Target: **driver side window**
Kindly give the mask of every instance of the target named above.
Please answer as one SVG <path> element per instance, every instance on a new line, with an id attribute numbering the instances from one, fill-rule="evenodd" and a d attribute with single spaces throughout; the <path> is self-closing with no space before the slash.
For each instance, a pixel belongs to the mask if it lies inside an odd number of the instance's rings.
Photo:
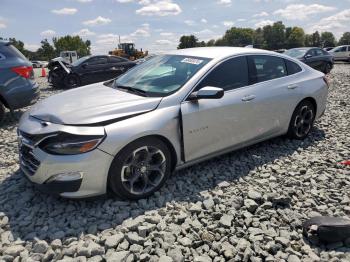
<path id="1" fill-rule="evenodd" d="M 246 57 L 242 56 L 243 57 L 238 57 L 227 60 L 223 62 L 211 71 L 200 83 L 196 88 L 195 91 L 197 91 L 202 88 L 207 86 L 211 86 L 221 88 L 226 91 L 242 87 L 247 86 L 249 82 L 248 79 L 248 69 Z"/>
<path id="2" fill-rule="evenodd" d="M 96 57 L 92 58 L 86 62 L 90 65 L 96 65 L 103 64 L 107 63 L 107 58 L 105 57 Z"/>

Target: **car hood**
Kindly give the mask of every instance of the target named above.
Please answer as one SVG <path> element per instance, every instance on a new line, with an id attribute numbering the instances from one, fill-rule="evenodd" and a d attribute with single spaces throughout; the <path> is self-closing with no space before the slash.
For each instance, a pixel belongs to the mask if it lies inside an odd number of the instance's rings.
<path id="1" fill-rule="evenodd" d="M 108 87 L 101 83 L 94 84 L 66 91 L 43 100 L 34 105 L 30 111 L 30 115 L 40 120 L 58 124 L 71 125 L 88 125 L 105 124 L 148 112 L 157 108 L 162 98 L 156 98 L 144 97 L 133 94 Z"/>

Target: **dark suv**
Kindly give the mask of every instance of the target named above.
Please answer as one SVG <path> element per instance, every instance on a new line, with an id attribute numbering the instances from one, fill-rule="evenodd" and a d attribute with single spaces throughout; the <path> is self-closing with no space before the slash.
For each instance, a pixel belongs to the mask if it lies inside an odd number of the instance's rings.
<path id="1" fill-rule="evenodd" d="M 34 74 L 31 62 L 17 49 L 9 42 L 0 40 L 0 124 L 5 117 L 5 107 L 12 111 L 33 104 L 36 100 L 39 94 L 39 86 L 34 80 Z"/>

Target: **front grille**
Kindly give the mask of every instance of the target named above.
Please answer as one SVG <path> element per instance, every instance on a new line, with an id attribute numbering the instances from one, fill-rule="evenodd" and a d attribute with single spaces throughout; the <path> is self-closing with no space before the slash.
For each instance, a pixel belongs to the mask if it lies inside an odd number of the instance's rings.
<path id="1" fill-rule="evenodd" d="M 26 133 L 19 131 L 19 156 L 21 169 L 27 174 L 31 176 L 35 174 L 40 165 L 40 161 L 36 159 L 33 153 L 33 149 L 35 145 L 35 143 L 39 141 L 43 138 L 42 135 L 38 136 L 26 134 Z"/>
<path id="2" fill-rule="evenodd" d="M 22 144 L 19 149 L 20 161 L 21 168 L 28 174 L 32 176 L 33 175 L 34 175 L 40 165 L 40 161 L 38 160 L 34 157 L 32 148 L 31 148 L 26 145 Z"/>

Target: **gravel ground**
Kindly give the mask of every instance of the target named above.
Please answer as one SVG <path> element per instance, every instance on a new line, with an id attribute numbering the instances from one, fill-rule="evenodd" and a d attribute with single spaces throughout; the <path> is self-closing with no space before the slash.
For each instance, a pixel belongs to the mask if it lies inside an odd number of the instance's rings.
<path id="1" fill-rule="evenodd" d="M 294 141 L 278 138 L 211 160 L 177 172 L 155 196 L 136 202 L 124 202 L 113 198 L 85 201 L 74 201 L 57 198 L 40 193 L 26 180 L 18 169 L 16 133 L 17 122 L 8 115 L 4 126 L 0 130 L 0 261 L 202 261 L 286 261 L 290 262 L 305 261 L 350 261 L 350 241 L 325 246 L 303 239 L 301 225 L 307 218 L 318 215 L 325 215 L 346 217 L 350 215 L 350 169 L 338 163 L 350 157 L 349 115 L 350 111 L 350 65 L 338 64 L 332 72 L 328 109 L 324 117 L 318 122 L 309 138 L 304 141 Z M 59 91 L 46 86 L 45 79 L 39 78 L 42 89 L 42 98 Z"/>

